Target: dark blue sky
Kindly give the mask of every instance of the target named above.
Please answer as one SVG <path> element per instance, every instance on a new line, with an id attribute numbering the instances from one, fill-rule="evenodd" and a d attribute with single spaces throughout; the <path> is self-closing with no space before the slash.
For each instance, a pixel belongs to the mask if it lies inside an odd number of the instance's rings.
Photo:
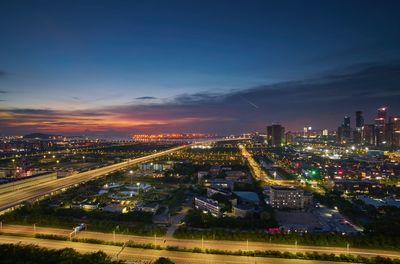
<path id="1" fill-rule="evenodd" d="M 0 126 L 0 134 L 23 133 L 33 130 L 114 134 L 125 134 L 137 131 L 203 131 L 230 133 L 259 130 L 270 122 L 280 121 L 291 129 L 299 129 L 304 125 L 333 128 L 339 124 L 342 116 L 361 109 L 371 118 L 376 108 L 382 105 L 388 105 L 393 114 L 400 113 L 400 82 L 399 78 L 400 60 L 400 1 L 110 1 L 10 1 L 0 1 Z M 79 120 L 67 117 L 79 115 Z M 53 122 L 46 122 L 49 115 Z"/>

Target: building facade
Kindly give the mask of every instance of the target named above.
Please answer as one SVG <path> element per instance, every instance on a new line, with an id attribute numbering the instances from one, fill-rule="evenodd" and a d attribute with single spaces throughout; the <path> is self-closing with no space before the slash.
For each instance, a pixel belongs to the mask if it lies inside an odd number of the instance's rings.
<path id="1" fill-rule="evenodd" d="M 282 209 L 303 209 L 306 205 L 310 203 L 311 198 L 308 196 L 305 197 L 304 190 L 302 189 L 288 187 L 276 186 L 272 186 L 270 189 L 270 204 L 273 208 Z"/>

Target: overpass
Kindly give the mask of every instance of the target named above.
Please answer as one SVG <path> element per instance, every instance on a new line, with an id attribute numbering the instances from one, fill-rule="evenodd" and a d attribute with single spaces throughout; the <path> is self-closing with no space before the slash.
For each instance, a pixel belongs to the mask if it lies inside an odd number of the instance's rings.
<path id="1" fill-rule="evenodd" d="M 16 187 L 14 191 L 5 193 L 0 192 L 0 215 L 18 206 L 27 201 L 34 201 L 46 196 L 47 195 L 51 195 L 59 191 L 65 190 L 67 188 L 81 183 L 95 179 L 116 171 L 121 170 L 134 165 L 152 160 L 172 153 L 178 151 L 183 150 L 192 146 L 200 144 L 206 144 L 224 141 L 239 141 L 247 138 L 237 137 L 229 137 L 231 138 L 226 138 L 202 141 L 195 142 L 183 145 L 138 158 L 130 159 L 126 161 L 81 173 L 75 173 L 67 177 L 41 182 L 35 185 L 31 184 L 20 188 Z"/>
<path id="2" fill-rule="evenodd" d="M 40 182 L 35 185 L 30 184 L 30 185 L 16 190 L 14 191 L 0 194 L 0 214 L 1 214 L 21 204 L 26 201 L 35 201 L 47 195 L 50 195 L 56 192 L 81 183 L 95 179 L 116 171 L 124 169 L 128 167 L 170 154 L 177 151 L 183 150 L 193 145 L 194 144 L 188 144 L 151 154 L 143 157 L 132 159 L 119 163 L 111 165 L 85 172 L 73 174 L 64 178 L 55 179 L 44 182 Z"/>

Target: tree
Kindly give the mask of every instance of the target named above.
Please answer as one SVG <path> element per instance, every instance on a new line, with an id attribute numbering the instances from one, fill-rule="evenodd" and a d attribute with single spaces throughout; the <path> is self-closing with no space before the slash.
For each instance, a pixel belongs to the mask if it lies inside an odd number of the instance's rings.
<path id="1" fill-rule="evenodd" d="M 271 213 L 267 211 L 263 211 L 262 213 L 261 211 L 260 218 L 263 222 L 268 222 L 271 218 L 272 217 Z"/>
<path id="2" fill-rule="evenodd" d="M 154 263 L 155 264 L 174 264 L 174 262 L 168 258 L 162 257 L 158 258 Z"/>

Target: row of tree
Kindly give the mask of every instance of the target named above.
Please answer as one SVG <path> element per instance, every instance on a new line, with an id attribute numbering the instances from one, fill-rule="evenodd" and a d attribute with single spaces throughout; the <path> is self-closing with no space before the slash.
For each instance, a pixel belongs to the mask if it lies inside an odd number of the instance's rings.
<path id="1" fill-rule="evenodd" d="M 2 244 L 0 247 L 0 262 L 4 264 L 26 263 L 33 264 L 46 264 L 63 263 L 86 264 L 121 264 L 126 262 L 118 260 L 112 260 L 110 256 L 100 251 L 93 253 L 82 254 L 70 248 L 66 248 L 58 250 L 44 248 L 33 245 L 9 244 Z"/>
<path id="2" fill-rule="evenodd" d="M 400 250 L 400 237 L 396 236 L 374 235 L 356 235 L 352 236 L 348 235 L 326 233 L 320 234 L 304 234 L 300 235 L 296 234 L 269 234 L 262 230 L 241 230 L 216 228 L 212 229 L 204 229 L 181 227 L 175 231 L 174 236 L 181 239 L 198 239 L 221 240 L 250 241 L 265 242 L 285 244 L 290 244 L 294 245 L 297 241 L 297 245 L 328 246 L 333 246 L 346 247 L 348 243 L 350 247 L 363 248 L 378 248 L 396 250 Z"/>

